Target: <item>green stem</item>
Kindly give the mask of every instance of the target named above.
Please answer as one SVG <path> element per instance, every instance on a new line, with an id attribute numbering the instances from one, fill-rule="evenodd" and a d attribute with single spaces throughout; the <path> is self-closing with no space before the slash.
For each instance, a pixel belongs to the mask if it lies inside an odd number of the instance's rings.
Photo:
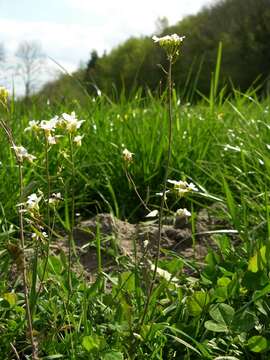
<path id="1" fill-rule="evenodd" d="M 171 75 L 172 69 L 172 60 L 173 59 L 169 58 L 168 81 L 168 114 L 169 120 L 168 139 L 167 160 L 165 170 L 163 185 L 163 193 L 161 199 L 160 209 L 159 213 L 158 234 L 157 246 L 155 258 L 155 262 L 153 274 L 148 293 L 146 301 L 142 318 L 140 324 L 141 327 L 144 323 L 145 319 L 148 309 L 153 290 L 156 278 L 157 272 L 158 264 L 160 257 L 161 240 L 163 221 L 163 216 L 166 194 L 167 182 L 168 178 L 170 159 L 171 161 L 172 137 L 172 126 L 173 122 L 172 115 L 172 79 Z"/>
<path id="2" fill-rule="evenodd" d="M 34 303 L 32 309 L 33 313 L 34 312 L 34 308 L 42 288 L 42 286 L 45 276 L 48 264 L 48 260 L 49 256 L 51 239 L 52 234 L 51 221 L 51 215 L 50 208 L 49 199 L 51 195 L 51 184 L 50 180 L 49 163 L 49 146 L 47 138 L 45 134 L 45 165 L 46 171 L 47 193 L 47 219 L 48 237 L 46 247 L 45 261 L 39 287 L 35 297 Z"/>
<path id="3" fill-rule="evenodd" d="M 38 360 L 38 353 L 35 341 L 34 340 L 33 332 L 32 319 L 29 301 L 29 293 L 27 281 L 27 273 L 26 264 L 25 251 L 24 230 L 23 209 L 23 205 L 19 205 L 19 216 L 20 236 L 21 258 L 22 273 L 23 279 L 24 296 L 25 300 L 26 313 L 28 328 L 32 349 L 32 360 Z M 20 203 L 22 203 L 23 191 L 23 176 L 22 165 L 19 161 L 19 174 L 20 196 Z"/>
<path id="4" fill-rule="evenodd" d="M 74 157 L 73 140 L 71 134 L 69 134 L 69 145 L 70 149 L 71 165 L 71 214 L 70 224 L 69 235 L 69 241 L 68 248 L 69 246 L 68 255 L 68 278 L 69 290 L 70 292 L 72 288 L 71 277 L 71 273 L 72 255 L 72 251 L 73 249 L 73 253 L 76 257 L 76 250 L 75 246 L 73 233 L 74 229 L 75 217 L 75 202 L 74 181 L 75 174 Z"/>

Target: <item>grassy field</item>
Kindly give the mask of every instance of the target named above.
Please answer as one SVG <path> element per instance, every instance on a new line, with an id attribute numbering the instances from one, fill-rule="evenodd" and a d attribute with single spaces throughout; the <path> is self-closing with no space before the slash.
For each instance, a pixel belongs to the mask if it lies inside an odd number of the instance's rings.
<path id="1" fill-rule="evenodd" d="M 161 198 L 155 194 L 162 191 L 168 143 L 168 121 L 166 99 L 137 95 L 131 100 L 123 99 L 116 103 L 110 101 L 104 96 L 94 99 L 89 98 L 83 106 L 76 100 L 66 106 L 62 104 L 26 105 L 10 101 L 8 114 L 3 110 L 1 115 L 12 130 L 15 144 L 24 146 L 37 159 L 19 166 L 4 132 L 0 132 L 0 339 L 1 359 L 31 359 L 32 347 L 26 316 L 25 295 L 22 284 L 23 270 L 19 235 L 18 204 L 25 203 L 32 193 L 40 195 L 39 206 L 31 214 L 23 213 L 24 223 L 26 272 L 33 329 L 32 335 L 41 359 L 102 359 L 106 360 L 135 359 L 229 359 L 269 359 L 270 349 L 269 319 L 270 293 L 269 276 L 270 224 L 269 220 L 270 142 L 269 98 L 259 102 L 254 92 L 245 95 L 236 91 L 231 98 L 219 103 L 218 99 L 205 100 L 195 105 L 181 104 L 175 92 L 173 96 L 173 127 L 172 156 L 169 166 L 169 179 L 191 181 L 199 190 L 181 198 L 169 194 L 165 214 L 173 214 L 179 208 L 187 208 L 192 214 L 189 220 L 193 229 L 199 211 L 220 204 L 219 212 L 216 216 L 226 222 L 228 230 L 237 232 L 236 236 L 216 233 L 212 236 L 216 246 L 209 249 L 203 263 L 183 258 L 179 253 L 170 252 L 159 260 L 158 273 L 150 299 L 148 292 L 152 270 L 137 258 L 112 253 L 116 264 L 109 273 L 104 271 L 102 255 L 105 250 L 99 230 L 90 245 L 96 249 L 99 261 L 95 279 L 90 282 L 78 265 L 72 236 L 74 227 L 82 219 L 87 219 L 98 213 L 110 213 L 120 219 L 135 223 L 146 221 L 147 209 L 159 209 Z M 46 120 L 76 111 L 78 119 L 85 120 L 75 134 L 83 135 L 81 147 L 73 142 L 75 136 L 62 128 L 56 129 L 57 144 L 48 144 L 43 132 L 24 131 L 30 120 Z M 133 160 L 128 166 L 128 174 L 136 185 L 136 190 L 126 175 L 127 168 L 122 154 L 125 147 L 134 154 Z M 70 254 L 61 251 L 56 254 L 50 249 L 66 236 Z M 57 205 L 49 206 L 47 199 L 54 194 L 62 193 Z M 18 168 L 22 168 L 23 180 L 20 187 Z M 150 300 L 145 314 L 145 303 Z M 198 241 L 194 232 L 193 242 Z M 136 193 L 140 194 L 143 204 Z"/>

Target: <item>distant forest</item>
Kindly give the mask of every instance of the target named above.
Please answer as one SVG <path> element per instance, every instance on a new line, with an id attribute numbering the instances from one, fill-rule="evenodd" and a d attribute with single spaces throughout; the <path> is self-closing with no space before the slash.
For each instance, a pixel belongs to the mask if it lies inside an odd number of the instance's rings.
<path id="1" fill-rule="evenodd" d="M 260 90 L 263 94 L 269 92 L 270 74 L 270 0 L 222 0 L 214 3 L 210 6 L 202 9 L 198 14 L 186 17 L 173 26 L 166 26 L 166 19 L 160 19 L 159 28 L 156 34 L 160 36 L 174 33 L 187 36 L 181 49 L 182 55 L 174 67 L 174 77 L 175 87 L 186 101 L 193 101 L 199 94 L 209 95 L 211 78 L 215 69 L 219 44 L 222 43 L 222 51 L 221 72 L 219 84 L 220 89 L 226 87 L 226 92 L 230 92 L 232 88 L 237 89 L 244 92 L 251 87 L 261 86 Z M 80 82 L 90 95 L 96 95 L 101 91 L 111 97 L 118 97 L 123 93 L 128 97 L 139 89 L 143 91 L 162 92 L 164 88 L 164 78 L 160 65 L 166 68 L 166 58 L 163 51 L 152 42 L 152 35 L 138 38 L 132 37 L 114 49 L 109 53 L 99 57 L 95 50 L 91 51 L 89 60 L 86 67 L 77 71 L 72 75 Z M 59 97 L 59 92 L 65 97 L 77 97 L 80 90 L 74 88 L 74 80 L 67 75 L 63 75 L 56 81 L 45 85 L 40 93 L 49 98 Z"/>

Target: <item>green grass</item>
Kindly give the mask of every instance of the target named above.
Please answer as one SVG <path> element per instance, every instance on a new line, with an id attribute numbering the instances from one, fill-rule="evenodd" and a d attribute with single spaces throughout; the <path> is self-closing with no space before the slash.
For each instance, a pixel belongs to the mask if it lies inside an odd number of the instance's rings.
<path id="1" fill-rule="evenodd" d="M 144 324 L 140 326 L 148 286 L 146 272 L 150 272 L 135 261 L 116 255 L 118 266 L 110 273 L 105 273 L 102 264 L 102 243 L 98 228 L 95 242 L 99 261 L 97 279 L 91 283 L 81 275 L 71 272 L 72 292 L 69 291 L 68 260 L 63 252 L 49 257 L 42 289 L 35 308 L 33 324 L 41 358 L 46 359 L 217 359 L 268 359 L 270 351 L 269 316 L 269 230 L 270 134 L 269 99 L 259 102 L 254 93 L 244 94 L 237 93 L 220 105 L 216 104 L 216 84 L 218 80 L 214 78 L 212 100 L 192 106 L 185 104 L 180 106 L 175 93 L 173 108 L 174 119 L 172 153 L 169 179 L 194 181 L 200 192 L 179 201 L 169 195 L 168 204 L 171 211 L 184 206 L 193 210 L 192 222 L 196 220 L 196 212 L 217 202 L 223 204 L 219 216 L 227 221 L 231 228 L 239 232 L 238 240 L 235 244 L 229 235 L 215 235 L 217 249 L 209 249 L 203 270 L 195 261 L 188 263 L 193 275 L 188 275 L 182 270 L 187 261 L 175 253 L 170 253 L 169 259 L 162 258 L 158 266 L 171 274 L 170 281 L 159 275 Z M 101 212 L 110 212 L 120 218 L 135 222 L 142 221 L 147 213 L 125 176 L 122 153 L 125 147 L 135 154 L 129 170 L 143 199 L 151 210 L 159 206 L 159 198 L 154 194 L 160 191 L 164 173 L 167 142 L 167 114 L 165 100 L 150 96 L 146 99 L 139 94 L 132 99 L 111 104 L 104 96 L 88 103 L 82 107 L 76 100 L 67 107 L 60 104 L 26 107 L 15 103 L 10 122 L 17 144 L 21 143 L 39 160 L 24 166 L 25 195 L 41 189 L 46 193 L 46 181 L 45 156 L 41 141 L 30 133 L 23 131 L 29 120 L 49 119 L 55 115 L 74 110 L 80 119 L 86 120 L 80 132 L 84 134 L 82 146 L 75 151 L 75 178 L 71 179 L 72 167 L 64 152 L 68 152 L 68 141 L 63 138 L 60 145 L 53 146 L 49 153 L 51 181 L 51 192 L 61 192 L 65 199 L 55 218 L 55 231 L 60 235 L 69 228 L 69 214 L 72 203 L 70 188 L 74 182 L 76 210 L 84 219 Z M 20 276 L 9 275 L 19 257 L 10 244 L 16 244 L 18 227 L 16 208 L 19 194 L 17 168 L 4 134 L 0 131 L 0 274 L 0 350 L 4 360 L 15 358 L 11 343 L 23 359 L 30 359 L 31 350 L 29 340 L 25 334 L 25 313 Z M 29 273 L 29 283 L 40 280 L 44 271 L 45 259 L 40 257 L 35 274 Z M 32 227 L 27 225 L 27 248 L 30 265 L 34 246 L 29 236 Z M 46 219 L 46 207 L 40 211 Z M 43 244 L 38 244 L 41 255 Z"/>

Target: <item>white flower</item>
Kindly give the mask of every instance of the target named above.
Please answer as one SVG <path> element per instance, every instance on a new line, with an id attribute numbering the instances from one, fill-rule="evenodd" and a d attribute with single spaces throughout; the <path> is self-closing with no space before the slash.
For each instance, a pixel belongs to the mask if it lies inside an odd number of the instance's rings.
<path id="1" fill-rule="evenodd" d="M 179 52 L 180 46 L 183 41 L 185 37 L 183 35 L 182 37 L 177 35 L 178 34 L 174 34 L 172 35 L 168 35 L 161 37 L 153 36 L 152 38 L 154 42 L 159 44 L 166 52 L 169 60 L 171 61 L 175 61 L 175 60 L 179 54 Z"/>
<path id="2" fill-rule="evenodd" d="M 51 145 L 55 145 L 56 143 L 56 137 L 54 136 L 49 135 L 47 138 L 48 144 Z"/>
<path id="3" fill-rule="evenodd" d="M 26 127 L 24 131 L 26 132 L 27 131 L 38 131 L 40 129 L 39 122 L 40 121 L 32 120 L 30 121 L 29 122 L 27 129 Z"/>
<path id="4" fill-rule="evenodd" d="M 147 248 L 149 244 L 149 241 L 148 240 L 144 240 L 143 243 L 144 248 Z"/>
<path id="5" fill-rule="evenodd" d="M 169 191 L 170 190 L 166 190 L 164 196 L 164 200 L 167 200 L 167 196 L 166 195 Z M 161 196 L 162 197 L 163 196 L 163 192 L 159 192 L 154 195 Z"/>
<path id="6" fill-rule="evenodd" d="M 72 114 L 63 113 L 62 115 L 62 119 L 60 122 L 66 129 L 69 133 L 74 132 L 81 127 L 82 123 L 86 120 L 78 120 L 74 111 L 70 113 Z"/>
<path id="7" fill-rule="evenodd" d="M 59 201 L 62 200 L 62 197 L 60 192 L 56 193 L 53 193 L 49 199 L 49 201 L 48 199 L 49 204 L 53 205 L 58 204 Z"/>
<path id="8" fill-rule="evenodd" d="M 125 148 L 122 153 L 123 155 L 124 160 L 128 163 L 132 162 L 134 153 L 131 153 L 129 150 Z"/>
<path id="9" fill-rule="evenodd" d="M 54 132 L 59 120 L 58 116 L 56 116 L 49 120 L 42 120 L 40 123 L 40 129 L 44 130 L 46 136 L 50 136 L 52 131 L 53 132 Z"/>
<path id="10" fill-rule="evenodd" d="M 183 208 L 181 208 L 176 211 L 176 215 L 180 217 L 190 217 L 191 215 L 191 213 L 185 208 L 181 209 Z"/>
<path id="11" fill-rule="evenodd" d="M 23 162 L 23 160 L 27 160 L 31 162 L 33 162 L 34 159 L 36 159 L 36 157 L 28 153 L 27 148 L 26 150 L 23 146 L 19 146 L 13 145 L 12 148 L 13 148 L 17 158 L 19 162 Z"/>
<path id="12" fill-rule="evenodd" d="M 81 146 L 82 142 L 82 140 L 84 136 L 78 135 L 76 137 L 75 135 L 73 142 L 74 140 L 74 142 L 77 146 Z"/>
<path id="13" fill-rule="evenodd" d="M 33 240 L 38 240 L 41 238 L 39 237 L 48 238 L 48 234 L 44 231 L 40 233 L 39 232 L 37 233 L 32 233 L 31 237 L 32 237 Z"/>
<path id="14" fill-rule="evenodd" d="M 146 215 L 147 219 L 149 217 L 154 217 L 158 216 L 158 212 L 159 214 L 158 210 L 154 210 L 152 211 Z"/>
<path id="15" fill-rule="evenodd" d="M 39 209 L 39 203 L 42 197 L 42 194 L 41 196 L 37 196 L 37 195 L 35 192 L 27 197 L 28 199 L 25 204 L 27 210 L 31 212 L 34 211 L 38 211 Z"/>
<path id="16" fill-rule="evenodd" d="M 179 181 L 168 179 L 167 182 L 170 182 L 168 183 L 175 185 L 173 186 L 181 187 L 179 186 L 184 187 L 185 187 L 187 183 L 186 182 L 181 180 Z"/>
<path id="17" fill-rule="evenodd" d="M 185 38 L 185 36 L 180 36 L 176 34 L 171 34 L 173 35 L 168 35 L 161 37 L 153 36 L 152 38 L 155 43 L 159 43 L 161 46 L 168 45 L 180 45 L 183 41 Z"/>
<path id="18" fill-rule="evenodd" d="M 198 189 L 193 183 L 189 183 L 188 186 L 188 190 L 191 191 L 198 191 Z"/>
<path id="19" fill-rule="evenodd" d="M 240 152 L 241 150 L 239 146 L 232 146 L 229 144 L 228 144 L 224 146 L 224 150 L 226 151 L 231 150 L 236 152 Z"/>
<path id="20" fill-rule="evenodd" d="M 191 191 L 198 191 L 198 190 L 194 184 L 192 183 L 189 184 L 188 182 L 180 180 L 181 181 L 172 180 L 168 179 L 167 181 L 173 185 L 174 185 L 174 189 L 180 197 L 184 196 L 186 194 Z"/>

